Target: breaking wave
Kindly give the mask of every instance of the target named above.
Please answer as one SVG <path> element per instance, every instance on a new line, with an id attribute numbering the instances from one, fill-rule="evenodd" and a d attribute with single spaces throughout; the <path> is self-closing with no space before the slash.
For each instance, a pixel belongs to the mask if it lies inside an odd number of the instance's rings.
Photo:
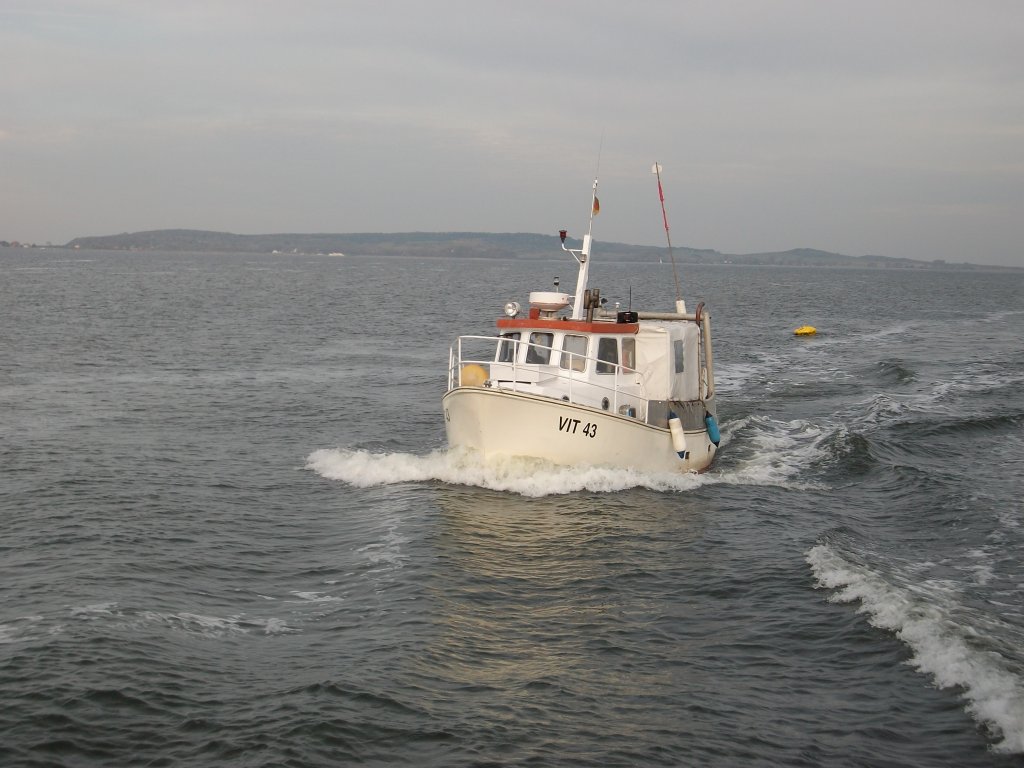
<path id="1" fill-rule="evenodd" d="M 838 603 L 859 602 L 858 612 L 867 614 L 872 625 L 892 632 L 913 651 L 910 664 L 932 677 L 939 688 L 960 688 L 967 703 L 966 710 L 998 740 L 994 748 L 1001 752 L 1024 753 L 1024 678 L 1005 656 L 986 646 L 985 635 L 977 628 L 985 622 L 958 619 L 966 610 L 957 601 L 955 592 L 933 582 L 895 584 L 866 564 L 844 558 L 827 542 L 810 549 L 805 555 L 820 588 L 835 590 L 828 600 Z"/>

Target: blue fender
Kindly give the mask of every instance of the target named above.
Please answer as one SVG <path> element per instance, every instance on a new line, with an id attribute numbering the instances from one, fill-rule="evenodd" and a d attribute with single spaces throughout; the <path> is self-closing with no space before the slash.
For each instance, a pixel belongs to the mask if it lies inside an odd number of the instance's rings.
<path id="1" fill-rule="evenodd" d="M 720 431 L 714 416 L 708 414 L 705 418 L 705 424 L 710 441 L 717 446 L 720 444 L 721 438 Z"/>

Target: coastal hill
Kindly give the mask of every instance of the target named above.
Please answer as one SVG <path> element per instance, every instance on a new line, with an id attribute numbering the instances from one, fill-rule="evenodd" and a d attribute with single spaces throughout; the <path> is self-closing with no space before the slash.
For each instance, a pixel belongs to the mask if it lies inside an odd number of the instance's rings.
<path id="1" fill-rule="evenodd" d="M 469 232 L 423 233 L 279 234 L 243 235 L 223 232 L 183 229 L 166 229 L 113 235 L 75 238 L 66 247 L 85 249 L 227 253 L 336 254 L 372 256 L 510 258 L 546 258 L 560 253 L 559 237 L 526 233 L 479 233 Z M 678 261 L 694 264 L 723 264 L 892 268 L 932 268 L 979 269 L 978 265 L 949 263 L 939 260 L 930 262 L 873 255 L 857 257 L 808 248 L 800 248 L 779 252 L 728 254 L 714 250 L 677 247 L 673 250 Z M 667 248 L 602 242 L 600 248 L 602 259 L 617 261 L 656 261 L 668 258 Z M 566 242 L 572 247 L 579 247 L 579 241 L 571 238 Z"/>

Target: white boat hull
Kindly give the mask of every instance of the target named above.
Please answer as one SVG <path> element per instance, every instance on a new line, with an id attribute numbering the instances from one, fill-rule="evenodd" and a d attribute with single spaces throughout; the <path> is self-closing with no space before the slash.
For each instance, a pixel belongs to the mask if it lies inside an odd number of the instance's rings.
<path id="1" fill-rule="evenodd" d="M 705 431 L 687 431 L 685 435 L 687 454 L 684 460 L 674 451 L 670 429 L 653 426 L 633 418 L 541 396 L 481 387 L 464 386 L 450 390 L 442 399 L 449 445 L 473 449 L 486 458 L 502 456 L 522 456 L 539 458 L 563 465 L 596 465 L 659 472 L 704 471 L 711 463 L 717 450 Z"/>

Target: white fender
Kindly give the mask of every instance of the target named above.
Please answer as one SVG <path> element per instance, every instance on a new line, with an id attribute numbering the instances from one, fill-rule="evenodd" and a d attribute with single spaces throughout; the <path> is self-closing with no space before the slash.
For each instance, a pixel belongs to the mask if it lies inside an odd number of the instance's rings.
<path id="1" fill-rule="evenodd" d="M 668 422 L 673 448 L 681 458 L 686 458 L 686 445 L 685 434 L 680 419 L 673 414 Z"/>

